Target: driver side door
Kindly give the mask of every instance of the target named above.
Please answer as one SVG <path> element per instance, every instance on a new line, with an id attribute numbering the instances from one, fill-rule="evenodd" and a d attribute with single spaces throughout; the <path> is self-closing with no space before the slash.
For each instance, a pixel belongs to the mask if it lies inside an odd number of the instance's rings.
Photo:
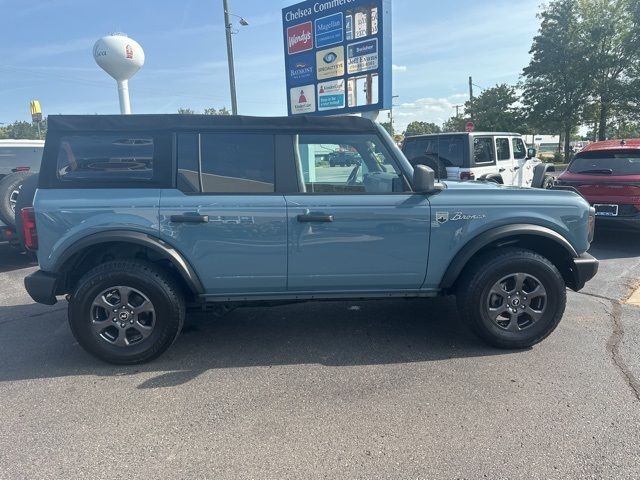
<path id="1" fill-rule="evenodd" d="M 427 266 L 431 212 L 427 195 L 413 193 L 400 167 L 377 135 L 356 133 L 315 133 L 295 136 L 294 146 L 299 175 L 299 192 L 286 194 L 288 226 L 288 290 L 298 292 L 367 292 L 420 289 L 424 281 Z M 353 165 L 330 167 L 328 158 L 337 154 L 352 156 Z"/>

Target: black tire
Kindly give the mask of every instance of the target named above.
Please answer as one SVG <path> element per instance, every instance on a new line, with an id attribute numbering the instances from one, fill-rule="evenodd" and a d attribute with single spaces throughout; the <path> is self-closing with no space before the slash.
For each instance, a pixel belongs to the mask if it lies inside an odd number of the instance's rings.
<path id="1" fill-rule="evenodd" d="M 184 323 L 185 311 L 184 296 L 179 286 L 168 273 L 152 264 L 136 260 L 115 260 L 97 266 L 84 275 L 78 283 L 69 301 L 68 312 L 69 323 L 74 336 L 80 345 L 90 354 L 104 361 L 115 364 L 137 364 L 147 362 L 156 358 L 168 349 L 177 337 Z M 122 331 L 126 340 L 128 334 L 137 334 L 136 326 L 141 320 L 140 315 L 130 315 L 137 322 L 131 327 L 125 326 L 124 330 L 118 327 L 119 320 L 111 326 L 112 318 L 119 318 L 120 313 L 108 312 L 108 317 L 102 320 L 104 327 L 101 333 L 96 331 L 94 318 L 98 318 L 104 309 L 92 307 L 94 300 L 107 297 L 101 293 L 116 286 L 120 288 L 124 286 L 144 295 L 154 309 L 149 336 L 125 346 L 120 346 L 106 338 L 113 336 L 119 338 Z M 136 307 L 127 307 L 116 301 L 113 312 L 121 306 L 127 309 Z M 134 304 L 129 295 L 126 302 Z"/>
<path id="2" fill-rule="evenodd" d="M 422 157 L 417 157 L 410 162 L 414 165 L 424 165 L 432 169 L 435 173 L 437 179 L 447 179 L 447 172 L 445 164 L 439 159 L 431 157 L 424 156 Z"/>
<path id="3" fill-rule="evenodd" d="M 0 182 L 0 218 L 6 225 L 15 226 L 16 218 L 15 207 L 16 209 L 16 202 L 23 182 L 29 177 L 33 175 L 33 173 L 27 172 L 15 172 L 4 177 Z"/>
<path id="4" fill-rule="evenodd" d="M 15 222 L 16 232 L 20 242 L 20 248 L 24 249 L 24 233 L 22 227 L 22 218 L 20 214 L 22 208 L 31 207 L 33 206 L 33 201 L 38 183 L 38 174 L 33 174 L 23 181 L 19 196 L 18 196 L 15 209 L 16 211 Z"/>
<path id="5" fill-rule="evenodd" d="M 464 272 L 457 290 L 457 298 L 459 310 L 462 320 L 482 339 L 487 343 L 498 348 L 517 349 L 530 347 L 540 342 L 552 333 L 557 326 L 563 315 L 566 303 L 566 286 L 562 276 L 555 266 L 546 258 L 532 251 L 515 248 L 501 248 L 490 252 L 473 262 Z M 513 275 L 514 283 L 519 273 L 525 276 L 524 286 L 514 295 L 511 291 L 512 286 L 508 284 Z M 514 316 L 508 311 L 502 315 L 509 315 L 508 320 L 499 315 L 493 320 L 490 308 L 495 307 L 495 312 L 505 308 L 511 312 L 514 307 L 518 313 Z M 527 294 L 532 291 L 536 281 L 543 287 L 546 297 Z M 500 294 L 491 293 L 496 285 L 505 278 L 504 292 L 500 288 Z M 536 320 L 528 314 L 539 316 Z"/>
<path id="6" fill-rule="evenodd" d="M 545 189 L 550 189 L 554 186 L 555 182 L 555 178 L 551 175 L 545 175 L 543 178 L 540 188 Z"/>

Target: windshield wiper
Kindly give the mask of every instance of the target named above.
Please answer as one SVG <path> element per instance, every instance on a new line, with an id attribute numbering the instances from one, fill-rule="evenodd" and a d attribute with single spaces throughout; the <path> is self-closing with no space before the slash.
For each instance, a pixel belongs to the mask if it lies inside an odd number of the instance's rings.
<path id="1" fill-rule="evenodd" d="M 614 171 L 611 169 L 591 169 L 587 170 L 579 171 L 576 173 L 583 174 L 607 174 L 611 175 Z"/>

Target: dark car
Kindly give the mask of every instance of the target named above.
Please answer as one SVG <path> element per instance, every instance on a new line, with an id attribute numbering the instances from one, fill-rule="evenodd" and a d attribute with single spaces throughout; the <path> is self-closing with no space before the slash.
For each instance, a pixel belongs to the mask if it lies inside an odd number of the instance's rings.
<path id="1" fill-rule="evenodd" d="M 626 228 L 640 229 L 640 140 L 614 140 L 591 143 L 576 155 L 566 170 L 558 179 L 558 184 L 562 186 L 570 186 L 576 188 L 589 202 L 596 210 L 597 222 L 601 225 Z"/>
<path id="2" fill-rule="evenodd" d="M 357 165 L 359 162 L 359 154 L 356 152 L 343 151 L 345 152 L 335 152 L 330 154 L 328 159 L 330 167 L 343 166 L 348 166 Z"/>

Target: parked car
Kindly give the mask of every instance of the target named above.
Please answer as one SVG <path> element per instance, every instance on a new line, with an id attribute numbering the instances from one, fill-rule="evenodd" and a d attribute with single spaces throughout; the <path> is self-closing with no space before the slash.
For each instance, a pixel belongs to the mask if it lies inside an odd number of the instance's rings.
<path id="1" fill-rule="evenodd" d="M 528 149 L 521 135 L 516 133 L 474 132 L 472 133 L 447 133 L 411 136 L 404 139 L 402 150 L 412 165 L 425 165 L 433 169 L 441 179 L 484 180 L 507 185 L 550 189 L 554 183 L 553 173 L 555 169 L 553 164 L 543 162 L 536 158 L 536 151 L 532 148 Z"/>
<path id="2" fill-rule="evenodd" d="M 640 139 L 632 140 L 615 140 L 596 142 L 589 145 L 576 154 L 565 172 L 558 177 L 558 185 L 574 187 L 584 196 L 595 209 L 598 224 L 617 227 L 640 229 Z"/>
<path id="3" fill-rule="evenodd" d="M 410 298 L 457 294 L 460 316 L 485 342 L 500 348 L 524 348 L 540 342 L 555 329 L 565 310 L 566 287 L 579 291 L 597 271 L 598 261 L 586 253 L 593 235 L 594 211 L 576 192 L 509 188 L 488 182 L 435 181 L 434 171 L 422 165 L 412 167 L 381 126 L 359 117 L 316 118 L 312 117 L 268 118 L 209 116 L 144 115 L 92 116 L 49 116 L 49 131 L 33 207 L 22 210 L 26 246 L 38 252 L 39 270 L 26 277 L 25 287 L 35 301 L 53 305 L 59 295 L 67 295 L 70 328 L 81 346 L 97 357 L 113 363 L 130 364 L 152 360 L 168 348 L 181 330 L 187 308 L 222 308 L 247 304 L 265 307 L 290 302 L 355 298 Z M 313 152 L 346 145 L 360 156 L 353 169 L 322 176 L 317 173 L 327 169 Z"/>
<path id="4" fill-rule="evenodd" d="M 341 151 L 339 152 L 332 152 L 328 158 L 330 167 L 343 166 L 350 166 L 358 164 L 359 155 L 357 152 Z"/>
<path id="5" fill-rule="evenodd" d="M 16 203 L 24 181 L 38 171 L 41 162 L 44 145 L 44 140 L 0 140 L 0 241 L 17 242 L 18 238 L 15 227 L 16 223 Z"/>

